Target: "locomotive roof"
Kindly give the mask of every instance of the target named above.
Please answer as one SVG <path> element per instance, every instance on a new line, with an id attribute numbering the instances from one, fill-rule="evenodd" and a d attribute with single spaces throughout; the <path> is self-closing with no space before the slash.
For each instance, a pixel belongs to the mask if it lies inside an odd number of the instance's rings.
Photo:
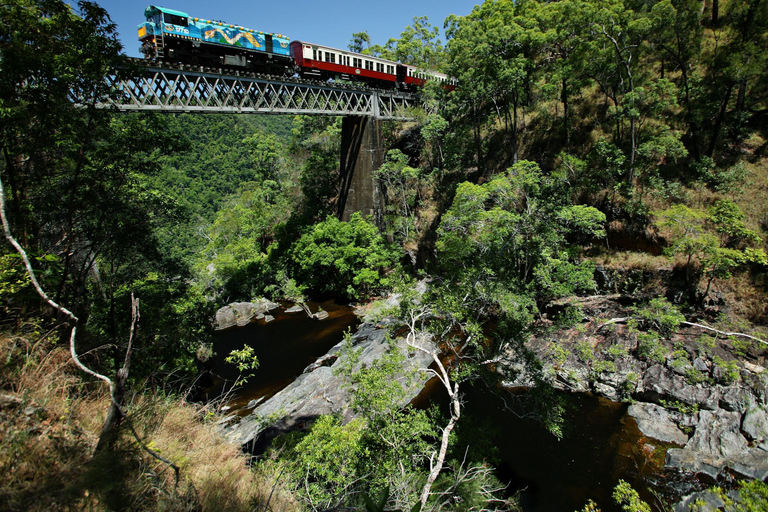
<path id="1" fill-rule="evenodd" d="M 189 16 L 187 13 L 179 11 L 158 6 L 150 5 L 145 10 L 145 17 L 150 17 L 159 12 L 161 12 L 188 18 Z"/>

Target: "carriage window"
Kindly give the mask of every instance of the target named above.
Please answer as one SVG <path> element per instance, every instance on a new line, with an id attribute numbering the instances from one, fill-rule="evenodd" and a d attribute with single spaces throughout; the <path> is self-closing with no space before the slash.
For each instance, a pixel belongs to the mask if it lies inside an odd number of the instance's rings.
<path id="1" fill-rule="evenodd" d="M 317 49 L 313 49 L 313 60 L 318 60 L 317 57 Z"/>

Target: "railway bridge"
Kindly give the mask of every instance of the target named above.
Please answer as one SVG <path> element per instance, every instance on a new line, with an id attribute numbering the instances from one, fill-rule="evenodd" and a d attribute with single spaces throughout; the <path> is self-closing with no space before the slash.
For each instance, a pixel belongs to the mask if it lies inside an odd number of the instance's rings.
<path id="1" fill-rule="evenodd" d="M 121 70 L 109 79 L 116 92 L 115 98 L 101 102 L 98 106 L 123 112 L 152 111 L 171 113 L 210 113 L 342 116 L 341 171 L 339 218 L 347 221 L 354 211 L 375 216 L 378 199 L 372 173 L 383 163 L 384 154 L 381 142 L 380 125 L 381 120 L 412 120 L 410 109 L 418 104 L 418 95 L 400 91 L 371 89 L 362 84 L 321 82 L 282 77 L 226 72 L 221 70 L 188 66 L 168 67 L 147 66 L 144 61 L 137 60 L 135 69 Z"/>

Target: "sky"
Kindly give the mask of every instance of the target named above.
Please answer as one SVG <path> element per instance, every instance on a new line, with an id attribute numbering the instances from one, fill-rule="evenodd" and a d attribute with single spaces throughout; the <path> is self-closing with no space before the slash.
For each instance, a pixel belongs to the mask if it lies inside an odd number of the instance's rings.
<path id="1" fill-rule="evenodd" d="M 373 44 L 384 45 L 389 38 L 398 37 L 404 28 L 412 23 L 414 16 L 427 16 L 430 23 L 440 29 L 441 40 L 445 42 L 443 35 L 443 21 L 451 14 L 462 16 L 470 13 L 478 0 L 334 0 L 330 1 L 290 0 L 245 1 L 161 0 L 157 5 L 185 12 L 192 17 L 219 20 L 261 31 L 287 35 L 292 40 L 300 40 L 345 49 L 353 33 L 367 31 Z M 149 4 L 149 0 L 94 0 L 105 9 L 117 26 L 117 30 L 126 55 L 140 57 L 136 26 L 144 20 L 143 11 Z"/>

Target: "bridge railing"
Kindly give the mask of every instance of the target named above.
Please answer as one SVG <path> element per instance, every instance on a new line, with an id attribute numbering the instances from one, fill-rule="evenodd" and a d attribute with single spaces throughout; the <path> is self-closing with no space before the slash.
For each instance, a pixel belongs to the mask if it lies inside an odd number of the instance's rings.
<path id="1" fill-rule="evenodd" d="M 378 119 L 399 120 L 413 119 L 410 110 L 419 103 L 416 95 L 399 91 L 375 90 L 352 84 L 313 81 L 257 75 L 241 75 L 223 74 L 214 70 L 194 69 L 187 67 L 176 69 L 148 67 L 132 72 L 110 77 L 111 84 L 117 91 L 116 99 L 106 101 L 99 106 L 127 111 L 195 112 L 258 114 L 292 114 L 345 116 L 349 115 L 370 116 Z"/>

